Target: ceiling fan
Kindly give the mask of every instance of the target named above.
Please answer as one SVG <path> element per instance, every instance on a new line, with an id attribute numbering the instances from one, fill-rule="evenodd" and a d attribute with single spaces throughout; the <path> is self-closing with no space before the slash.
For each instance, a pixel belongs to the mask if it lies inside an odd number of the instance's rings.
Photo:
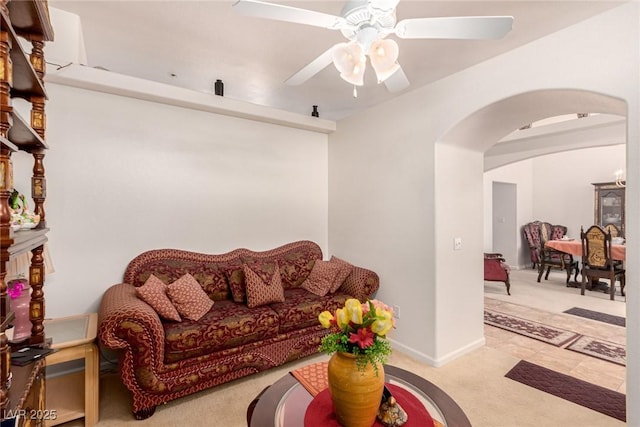
<path id="1" fill-rule="evenodd" d="M 503 37 L 512 29 L 513 16 L 472 16 L 421 18 L 404 19 L 396 23 L 395 9 L 400 0 L 349 0 L 345 5 L 340 16 L 256 0 L 238 0 L 233 6 L 238 13 L 248 16 L 271 19 L 315 26 L 340 31 L 350 41 L 334 45 L 285 81 L 289 85 L 300 85 L 322 70 L 332 62 L 338 70 L 342 79 L 354 85 L 354 97 L 358 95 L 355 86 L 363 86 L 367 55 L 376 74 L 378 83 L 384 82 L 389 92 L 398 92 L 409 86 L 409 81 L 397 61 L 399 48 L 395 41 L 386 37 L 392 34 L 401 39 L 498 39 Z"/>

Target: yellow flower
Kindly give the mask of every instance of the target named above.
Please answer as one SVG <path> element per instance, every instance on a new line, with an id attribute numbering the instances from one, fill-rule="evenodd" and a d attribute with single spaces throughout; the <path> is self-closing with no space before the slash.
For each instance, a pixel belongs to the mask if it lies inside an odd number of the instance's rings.
<path id="1" fill-rule="evenodd" d="M 384 319 L 380 319 L 382 320 L 377 320 L 373 322 L 371 326 L 371 330 L 379 336 L 384 337 L 387 333 L 392 327 L 393 325 L 391 321 L 392 320 Z"/>
<path id="2" fill-rule="evenodd" d="M 376 319 L 371 326 L 371 330 L 378 335 L 382 337 L 393 327 L 393 318 L 391 312 L 381 308 L 376 308 Z"/>
<path id="3" fill-rule="evenodd" d="M 332 320 L 334 319 L 333 315 L 328 311 L 324 311 L 318 317 L 321 324 L 324 328 L 329 328 Z"/>
<path id="4" fill-rule="evenodd" d="M 359 300 L 351 298 L 351 299 L 346 300 L 345 305 L 345 310 L 347 314 L 349 321 L 350 321 L 356 324 L 362 324 L 363 320 L 362 319 L 363 314 L 362 311 L 362 306 Z"/>
<path id="5" fill-rule="evenodd" d="M 345 309 L 337 309 L 336 312 L 335 316 L 337 323 L 337 324 L 340 329 L 344 329 L 349 323 L 349 319 L 347 315 L 347 313 Z"/>

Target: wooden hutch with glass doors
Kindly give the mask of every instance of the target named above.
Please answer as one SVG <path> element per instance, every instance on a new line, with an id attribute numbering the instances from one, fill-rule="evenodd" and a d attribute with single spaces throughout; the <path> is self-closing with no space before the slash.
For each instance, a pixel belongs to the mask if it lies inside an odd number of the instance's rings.
<path id="1" fill-rule="evenodd" d="M 594 187 L 594 223 L 601 226 L 605 227 L 609 225 L 613 225 L 618 229 L 620 237 L 625 237 L 625 206 L 626 202 L 625 197 L 625 188 L 624 183 L 608 182 L 604 183 L 593 183 Z"/>
<path id="2" fill-rule="evenodd" d="M 0 402 L 2 419 L 17 418 L 18 426 L 44 426 L 45 406 L 45 360 L 42 358 L 23 366 L 11 366 L 12 343 L 4 332 L 16 317 L 11 309 L 6 278 L 10 262 L 25 253 L 31 252 L 28 273 L 31 296 L 29 304 L 29 318 L 32 324 L 31 333 L 25 340 L 28 345 L 46 345 L 43 321 L 45 310 L 43 287 L 44 283 L 44 262 L 43 253 L 48 231 L 44 206 L 46 195 L 46 180 L 43 158 L 48 147 L 45 138 L 45 104 L 47 97 L 43 80 L 45 72 L 44 43 L 53 40 L 53 29 L 50 20 L 47 0 L 0 0 L 0 241 Z M 21 151 L 33 157 L 33 166 L 31 182 L 31 196 L 35 212 L 40 220 L 35 228 L 22 230 L 14 229 L 9 201 L 14 189 L 12 154 Z M 22 117 L 14 107 L 18 99 L 25 100 L 31 107 L 30 118 Z"/>

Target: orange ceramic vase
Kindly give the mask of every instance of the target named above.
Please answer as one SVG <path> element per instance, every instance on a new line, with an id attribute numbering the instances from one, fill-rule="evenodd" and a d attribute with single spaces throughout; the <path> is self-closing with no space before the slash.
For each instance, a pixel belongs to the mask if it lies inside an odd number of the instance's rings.
<path id="1" fill-rule="evenodd" d="M 349 353 L 335 353 L 331 358 L 328 365 L 328 379 L 329 387 L 336 417 L 342 427 L 372 427 L 375 422 L 377 413 L 380 405 L 384 386 L 384 367 L 379 363 L 377 374 L 374 367 L 369 362 L 363 371 L 357 367 L 355 356 Z"/>

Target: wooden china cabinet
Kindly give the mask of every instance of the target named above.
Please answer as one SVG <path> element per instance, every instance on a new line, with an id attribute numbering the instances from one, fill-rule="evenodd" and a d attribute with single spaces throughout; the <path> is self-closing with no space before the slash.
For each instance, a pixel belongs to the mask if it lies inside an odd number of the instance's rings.
<path id="1" fill-rule="evenodd" d="M 45 102 L 47 98 L 43 80 L 45 72 L 44 42 L 53 40 L 53 32 L 46 0 L 0 0 L 0 237 L 0 403 L 2 419 L 18 417 L 20 426 L 42 426 L 46 415 L 44 400 L 45 392 L 44 359 L 20 367 L 11 365 L 11 347 L 4 330 L 13 322 L 14 314 L 10 308 L 7 284 L 5 280 L 10 260 L 30 251 L 32 255 L 29 271 L 29 282 L 32 290 L 29 311 L 32 328 L 26 343 L 33 345 L 46 345 L 43 322 L 44 314 L 44 270 L 43 251 L 48 232 L 44 207 L 46 195 L 46 181 L 43 161 L 47 145 L 45 139 Z M 12 154 L 18 151 L 26 152 L 33 157 L 33 173 L 31 181 L 31 195 L 34 207 L 34 213 L 40 216 L 40 223 L 33 230 L 13 230 L 11 226 L 11 214 L 8 201 L 13 188 Z M 13 108 L 17 97 L 31 103 L 31 117 L 27 121 Z M 24 50 L 21 39 L 26 47 L 30 45 L 30 52 Z"/>
<path id="2" fill-rule="evenodd" d="M 616 226 L 620 232 L 621 237 L 625 237 L 625 187 L 617 185 L 615 182 L 609 182 L 605 183 L 593 183 L 594 187 L 594 223 L 598 225 L 605 226 L 612 224 Z"/>

